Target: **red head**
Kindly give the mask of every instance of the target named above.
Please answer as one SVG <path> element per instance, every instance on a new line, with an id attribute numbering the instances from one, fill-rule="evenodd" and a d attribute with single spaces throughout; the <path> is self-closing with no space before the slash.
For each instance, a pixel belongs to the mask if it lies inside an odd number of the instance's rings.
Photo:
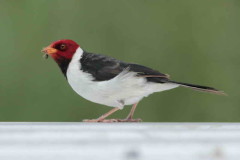
<path id="1" fill-rule="evenodd" d="M 71 40 L 65 39 L 63 40 L 59 40 L 52 43 L 47 47 L 42 50 L 46 55 L 47 58 L 48 54 L 50 56 L 58 63 L 59 63 L 63 60 L 71 60 L 74 54 L 79 47 L 79 45 L 75 42 Z"/>

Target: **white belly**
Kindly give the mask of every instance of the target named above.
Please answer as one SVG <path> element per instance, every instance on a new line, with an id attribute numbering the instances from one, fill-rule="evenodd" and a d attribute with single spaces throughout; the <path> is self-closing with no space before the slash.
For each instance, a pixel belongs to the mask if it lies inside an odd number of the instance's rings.
<path id="1" fill-rule="evenodd" d="M 114 78 L 107 81 L 91 81 L 94 79 L 91 75 L 80 70 L 81 67 L 79 61 L 83 52 L 80 47 L 75 54 L 72 60 L 69 65 L 67 72 L 67 78 L 70 85 L 76 93 L 77 92 L 80 96 L 86 99 L 93 102 L 113 107 L 117 107 L 122 108 L 126 105 L 130 105 L 136 103 L 142 99 L 143 97 L 147 96 L 152 93 L 170 89 L 177 87 L 179 86 L 175 84 L 167 84 L 153 83 L 147 82 L 145 78 L 139 77 L 135 77 L 136 73 L 132 72 L 124 71 Z"/>

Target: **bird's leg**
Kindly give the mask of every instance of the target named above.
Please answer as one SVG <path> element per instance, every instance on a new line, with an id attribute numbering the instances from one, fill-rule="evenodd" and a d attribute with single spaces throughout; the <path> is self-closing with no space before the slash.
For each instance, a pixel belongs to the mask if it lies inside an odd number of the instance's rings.
<path id="1" fill-rule="evenodd" d="M 132 119 L 133 117 L 133 115 L 137 106 L 138 103 L 137 103 L 133 104 L 133 105 L 131 109 L 129 114 L 126 119 Z"/>
<path id="2" fill-rule="evenodd" d="M 139 119 L 133 119 L 133 115 L 138 104 L 139 103 L 135 103 L 132 107 L 130 112 L 126 119 L 120 120 L 123 122 L 140 122 L 143 120 Z"/>
<path id="3" fill-rule="evenodd" d="M 85 122 L 116 122 L 119 121 L 115 119 L 111 119 L 105 120 L 105 118 L 109 116 L 115 112 L 119 110 L 119 108 L 114 108 L 112 109 L 108 112 L 99 117 L 100 118 L 94 119 L 87 119 L 82 121 Z"/>

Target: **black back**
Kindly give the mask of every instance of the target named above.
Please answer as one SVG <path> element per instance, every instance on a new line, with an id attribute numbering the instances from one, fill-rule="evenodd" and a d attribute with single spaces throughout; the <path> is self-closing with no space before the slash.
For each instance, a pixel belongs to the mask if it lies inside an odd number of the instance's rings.
<path id="1" fill-rule="evenodd" d="M 157 71 L 147 67 L 141 65 L 128 63 L 123 62 L 113 58 L 102 55 L 91 53 L 84 51 L 84 52 L 81 59 L 80 58 L 81 65 L 81 69 L 85 72 L 89 73 L 93 76 L 95 81 L 103 81 L 112 79 L 125 69 L 128 68 L 129 71 L 136 72 L 138 73 L 137 76 L 142 76 L 146 77 L 148 81 L 160 83 L 164 83 L 168 80 L 167 75 L 161 73 Z"/>

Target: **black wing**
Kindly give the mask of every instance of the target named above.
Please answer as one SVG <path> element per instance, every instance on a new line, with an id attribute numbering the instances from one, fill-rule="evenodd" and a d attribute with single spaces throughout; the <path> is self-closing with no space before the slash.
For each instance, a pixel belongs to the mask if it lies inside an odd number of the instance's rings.
<path id="1" fill-rule="evenodd" d="M 161 73 L 150 68 L 136 64 L 132 64 L 123 62 L 113 58 L 102 55 L 90 53 L 89 53 L 85 51 L 84 52 L 81 59 L 80 58 L 81 65 L 81 69 L 85 72 L 89 73 L 93 76 L 95 81 L 103 81 L 112 79 L 125 69 L 128 68 L 130 72 L 131 71 L 139 73 L 136 75 L 139 76 L 146 77 L 148 81 L 160 83 L 165 83 L 168 79 L 168 75 L 164 74 Z"/>

